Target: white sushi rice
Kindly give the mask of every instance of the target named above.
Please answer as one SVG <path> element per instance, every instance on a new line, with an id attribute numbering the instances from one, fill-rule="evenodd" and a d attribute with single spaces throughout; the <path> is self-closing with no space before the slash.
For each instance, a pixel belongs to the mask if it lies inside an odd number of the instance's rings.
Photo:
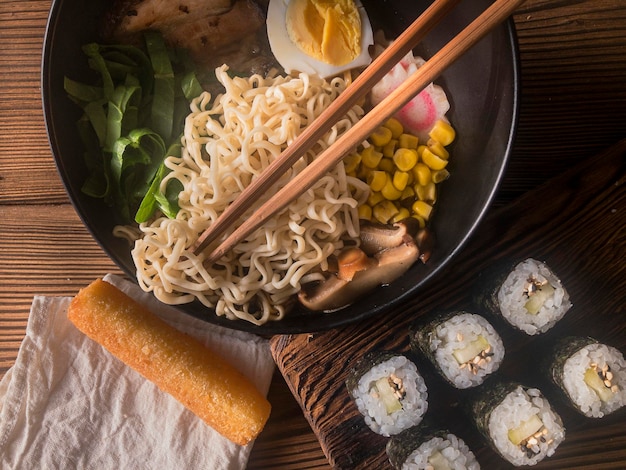
<path id="1" fill-rule="evenodd" d="M 501 455 L 514 465 L 535 465 L 546 457 L 553 455 L 557 447 L 565 439 L 565 431 L 561 419 L 551 408 L 547 400 L 543 397 L 538 389 L 528 389 L 518 386 L 514 391 L 509 393 L 505 398 L 491 413 L 488 425 L 490 437 L 494 445 Z M 532 446 L 529 453 L 519 445 L 515 445 L 508 437 L 509 430 L 515 429 L 535 415 L 538 415 L 548 433 L 544 435 L 544 441 L 538 440 L 537 444 Z"/>
<path id="2" fill-rule="evenodd" d="M 528 334 L 533 335 L 546 332 L 559 321 L 572 306 L 567 292 L 563 287 L 559 279 L 545 264 L 533 259 L 529 258 L 516 266 L 503 283 L 497 294 L 498 301 L 502 315 L 509 323 Z M 529 297 L 525 292 L 527 288 L 529 277 L 538 281 L 548 281 L 555 289 L 554 293 L 545 302 L 537 314 L 531 314 L 526 310 L 525 305 Z"/>
<path id="3" fill-rule="evenodd" d="M 456 388 L 464 389 L 480 385 L 488 375 L 496 371 L 502 362 L 505 352 L 502 340 L 490 323 L 480 315 L 468 313 L 461 313 L 439 324 L 430 336 L 430 347 L 443 374 Z M 485 338 L 491 347 L 490 361 L 482 361 L 473 369 L 467 366 L 461 368 L 458 362 L 453 355 L 454 351 L 465 348 L 472 342 L 477 340 L 479 336 Z"/>
<path id="4" fill-rule="evenodd" d="M 404 356 L 397 355 L 375 366 L 362 376 L 358 382 L 357 389 L 352 391 L 352 395 L 359 410 L 364 417 L 365 422 L 372 431 L 387 437 L 397 434 L 403 430 L 420 423 L 428 407 L 427 396 L 427 388 L 414 363 Z M 401 401 L 402 409 L 388 414 L 384 405 L 373 388 L 377 380 L 390 376 L 392 374 L 401 379 L 406 394 Z"/>
<path id="5" fill-rule="evenodd" d="M 408 456 L 401 470 L 429 470 L 435 468 L 427 462 L 433 454 L 438 451 L 447 460 L 450 470 L 479 470 L 480 466 L 474 455 L 464 441 L 453 434 L 448 434 L 444 437 L 435 437 L 423 443 L 414 451 Z"/>
<path id="6" fill-rule="evenodd" d="M 626 360 L 618 349 L 598 343 L 587 346 L 578 351 L 565 361 L 563 371 L 563 387 L 572 401 L 585 416 L 600 418 L 626 405 Z M 602 401 L 594 390 L 585 383 L 584 377 L 587 370 L 592 367 L 592 363 L 601 369 L 608 364 L 612 376 L 611 383 L 616 386 L 616 390 L 608 401 Z"/>

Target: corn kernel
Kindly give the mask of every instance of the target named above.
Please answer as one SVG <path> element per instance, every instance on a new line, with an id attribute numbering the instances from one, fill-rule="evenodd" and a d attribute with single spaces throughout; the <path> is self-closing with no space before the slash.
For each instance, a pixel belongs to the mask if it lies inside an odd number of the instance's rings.
<path id="1" fill-rule="evenodd" d="M 409 179 L 409 173 L 400 171 L 396 171 L 393 175 L 392 182 L 393 186 L 397 189 L 402 192 L 407 186 Z"/>
<path id="2" fill-rule="evenodd" d="M 345 156 L 343 160 L 345 168 L 346 173 L 351 173 L 355 172 L 361 161 L 361 156 L 357 153 L 352 153 L 346 156 Z"/>
<path id="3" fill-rule="evenodd" d="M 391 178 L 388 178 L 386 183 L 384 187 L 382 188 L 381 193 L 384 198 L 390 201 L 394 201 L 400 199 L 402 192 L 394 186 Z"/>
<path id="4" fill-rule="evenodd" d="M 361 152 L 362 164 L 363 165 L 374 170 L 378 165 L 383 155 L 373 147 L 365 147 Z"/>
<path id="5" fill-rule="evenodd" d="M 391 139 L 381 150 L 385 158 L 386 157 L 391 158 L 396 150 L 398 146 L 398 140 L 396 139 Z"/>
<path id="6" fill-rule="evenodd" d="M 447 166 L 448 162 L 447 160 L 443 159 L 431 152 L 429 148 L 425 148 L 422 156 L 422 160 L 427 166 L 433 170 L 442 170 Z"/>
<path id="7" fill-rule="evenodd" d="M 430 151 L 441 158 L 447 160 L 449 157 L 449 153 L 442 144 L 432 139 L 429 139 L 427 146 Z"/>
<path id="8" fill-rule="evenodd" d="M 378 169 L 386 172 L 390 174 L 394 172 L 396 167 L 394 162 L 391 158 L 383 157 L 380 162 L 378 166 Z"/>
<path id="9" fill-rule="evenodd" d="M 392 201 L 388 200 L 384 200 L 378 204 L 373 207 L 373 218 L 380 222 L 384 224 L 388 223 L 391 218 L 397 214 L 399 210 Z"/>
<path id="10" fill-rule="evenodd" d="M 389 176 L 385 171 L 374 170 L 368 175 L 367 182 L 370 187 L 372 191 L 377 191 L 377 192 L 381 191 L 386 183 Z"/>
<path id="11" fill-rule="evenodd" d="M 426 145 L 418 145 L 417 151 L 418 153 L 418 157 L 421 158 L 423 154 L 424 149 L 428 148 L 427 147 Z"/>
<path id="12" fill-rule="evenodd" d="M 369 191 L 371 192 L 368 196 L 367 203 L 372 207 L 373 207 L 380 202 L 386 199 L 385 198 L 380 192 Z"/>
<path id="13" fill-rule="evenodd" d="M 403 207 L 399 209 L 398 213 L 391 218 L 389 222 L 394 223 L 399 222 L 405 219 L 410 217 L 411 215 L 408 209 L 407 209 Z"/>
<path id="14" fill-rule="evenodd" d="M 403 200 L 412 199 L 416 197 L 415 191 L 412 186 L 407 186 L 402 192 L 401 199 Z"/>
<path id="15" fill-rule="evenodd" d="M 455 138 L 455 131 L 453 127 L 447 122 L 439 119 L 429 133 L 429 136 L 439 142 L 443 145 L 446 146 L 453 142 Z"/>
<path id="16" fill-rule="evenodd" d="M 363 204 L 358 207 L 358 213 L 359 219 L 370 221 L 372 220 L 372 207 L 367 204 Z"/>
<path id="17" fill-rule="evenodd" d="M 448 170 L 447 169 L 443 169 L 441 170 L 433 171 L 431 175 L 432 179 L 433 182 L 437 184 L 449 178 L 450 174 Z"/>
<path id="18" fill-rule="evenodd" d="M 417 149 L 418 143 L 418 137 L 411 134 L 404 133 L 399 136 L 398 141 L 399 139 L 399 146 L 402 148 L 413 149 Z"/>
<path id="19" fill-rule="evenodd" d="M 380 126 L 369 136 L 369 140 L 371 144 L 378 147 L 382 147 L 388 143 L 392 138 L 392 131 L 389 127 Z"/>
<path id="20" fill-rule="evenodd" d="M 398 139 L 400 135 L 404 132 L 403 125 L 397 119 L 392 117 L 393 118 L 389 118 L 384 124 L 384 127 L 386 127 L 391 130 L 393 139 Z"/>
<path id="21" fill-rule="evenodd" d="M 413 167 L 412 172 L 415 180 L 418 184 L 423 186 L 427 184 L 431 181 L 431 170 L 426 164 L 419 162 Z"/>
<path id="22" fill-rule="evenodd" d="M 416 150 L 411 149 L 403 147 L 399 149 L 394 153 L 393 160 L 398 169 L 402 171 L 407 171 L 411 170 L 418 160 L 418 156 Z"/>
<path id="23" fill-rule="evenodd" d="M 420 200 L 428 202 L 432 204 L 436 201 L 436 185 L 432 181 L 425 185 L 415 185 L 414 188 L 417 198 Z"/>
<path id="24" fill-rule="evenodd" d="M 431 214 L 432 210 L 432 206 L 426 202 L 421 200 L 417 200 L 412 206 L 413 213 L 418 216 L 422 218 L 426 221 L 428 220 Z"/>

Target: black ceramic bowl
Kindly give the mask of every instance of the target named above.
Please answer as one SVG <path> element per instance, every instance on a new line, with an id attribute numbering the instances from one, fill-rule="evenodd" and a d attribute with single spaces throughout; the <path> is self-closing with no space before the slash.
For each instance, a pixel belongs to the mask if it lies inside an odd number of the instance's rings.
<path id="1" fill-rule="evenodd" d="M 511 20 L 493 31 L 446 71 L 437 81 L 447 92 L 451 105 L 449 116 L 457 131 L 457 139 L 451 148 L 450 179 L 442 184 L 432 228 L 437 238 L 436 248 L 427 264 L 417 263 L 400 279 L 365 296 L 355 304 L 331 314 L 295 310 L 284 320 L 258 327 L 243 321 L 230 321 L 219 317 L 202 305 L 192 304 L 180 307 L 181 311 L 227 327 L 264 334 L 299 333 L 317 331 L 348 324 L 382 312 L 414 295 L 446 265 L 450 263 L 478 225 L 493 198 L 507 162 L 516 125 L 519 85 L 517 49 L 513 24 Z M 109 1 L 55 0 L 52 5 L 44 47 L 42 69 L 42 95 L 49 139 L 59 172 L 77 212 L 94 237 L 113 260 L 133 279 L 135 274 L 128 243 L 112 236 L 113 212 L 101 203 L 82 194 L 80 190 L 87 171 L 82 162 L 82 147 L 74 127 L 81 111 L 67 98 L 63 88 L 63 76 L 68 75 L 75 79 L 88 76 L 88 69 L 80 48 L 85 43 L 98 40 L 96 24 Z M 430 2 L 420 0 L 363 0 L 371 20 L 383 26 L 392 37 L 402 31 Z M 430 33 L 416 51 L 427 59 L 492 3 L 488 0 L 476 0 L 462 3 Z"/>

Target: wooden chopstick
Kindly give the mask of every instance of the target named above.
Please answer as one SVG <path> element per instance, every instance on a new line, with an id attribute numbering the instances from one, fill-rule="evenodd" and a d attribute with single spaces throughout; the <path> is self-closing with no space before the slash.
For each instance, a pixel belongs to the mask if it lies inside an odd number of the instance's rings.
<path id="1" fill-rule="evenodd" d="M 248 207 L 256 201 L 308 150 L 353 106 L 396 64 L 421 41 L 424 37 L 460 0 L 436 0 L 387 48 L 343 91 L 303 132 L 256 178 L 250 183 L 209 228 L 202 233 L 194 245 L 193 251 L 197 254 L 202 251 L 222 234 L 241 217 Z"/>
<path id="2" fill-rule="evenodd" d="M 493 4 L 448 43 L 400 86 L 346 132 L 330 147 L 323 152 L 300 173 L 290 180 L 283 188 L 256 210 L 231 233 L 218 247 L 213 250 L 205 260 L 210 263 L 214 262 L 231 250 L 234 246 L 259 227 L 274 214 L 287 206 L 295 199 L 307 190 L 334 166 L 351 150 L 366 139 L 379 125 L 402 108 L 409 101 L 497 25 L 509 17 L 524 0 L 496 0 Z"/>

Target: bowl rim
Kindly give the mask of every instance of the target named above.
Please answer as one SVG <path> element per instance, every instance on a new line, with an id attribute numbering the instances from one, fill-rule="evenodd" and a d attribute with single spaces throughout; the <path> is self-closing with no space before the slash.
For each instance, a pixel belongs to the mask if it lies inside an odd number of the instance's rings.
<path id="1" fill-rule="evenodd" d="M 499 188 L 511 155 L 514 140 L 518 125 L 521 87 L 519 48 L 513 18 L 509 18 L 500 26 L 505 28 L 507 43 L 510 47 L 512 88 L 510 125 L 498 171 L 478 215 L 454 248 L 447 254 L 440 264 L 432 269 L 419 279 L 418 283 L 404 290 L 387 302 L 352 315 L 335 315 L 331 313 L 315 312 L 310 316 L 298 316 L 299 323 L 289 323 L 283 320 L 274 321 L 258 326 L 244 320 L 229 320 L 218 316 L 211 310 L 197 302 L 173 307 L 178 309 L 181 313 L 191 315 L 212 324 L 232 329 L 263 335 L 312 333 L 342 327 L 372 317 L 380 315 L 404 302 L 436 277 L 466 245 L 487 213 Z M 50 103 L 52 93 L 50 76 L 51 74 L 50 55 L 57 30 L 56 26 L 64 0 L 53 0 L 45 29 L 41 62 L 40 83 L 45 125 L 48 140 L 57 171 L 61 178 L 73 208 L 92 237 L 106 254 L 133 282 L 137 284 L 136 273 L 119 259 L 112 249 L 103 242 L 87 219 L 77 194 L 70 190 L 70 177 L 60 156 L 61 151 L 55 132 L 53 115 Z M 320 314 L 326 321 L 318 321 Z"/>

